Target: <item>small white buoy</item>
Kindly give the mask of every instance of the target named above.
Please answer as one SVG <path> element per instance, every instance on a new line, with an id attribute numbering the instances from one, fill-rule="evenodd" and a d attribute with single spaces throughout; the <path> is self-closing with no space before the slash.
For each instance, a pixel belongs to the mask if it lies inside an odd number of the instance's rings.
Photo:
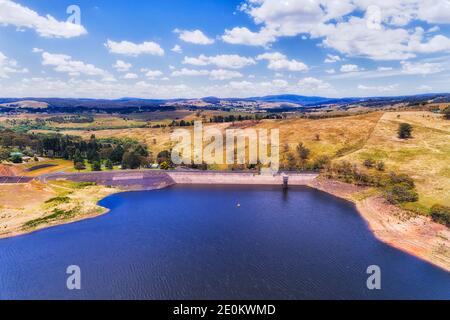
<path id="1" fill-rule="evenodd" d="M 241 206 L 239 202 L 237 205 L 237 207 L 240 207 Z"/>

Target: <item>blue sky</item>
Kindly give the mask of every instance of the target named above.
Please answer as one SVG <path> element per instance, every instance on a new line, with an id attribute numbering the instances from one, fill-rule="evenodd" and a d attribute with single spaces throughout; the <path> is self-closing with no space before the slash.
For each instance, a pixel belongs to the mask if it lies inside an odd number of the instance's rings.
<path id="1" fill-rule="evenodd" d="M 205 96 L 240 97 L 286 93 L 335 97 L 413 94 L 433 92 L 449 92 L 450 56 L 450 0 L 389 0 L 381 2 L 369 0 L 227 0 L 103 1 L 0 0 L 0 97 L 72 97 L 105 98 L 135 97 L 150 98 L 192 98 Z M 66 12 L 69 5 L 76 5 L 75 11 Z"/>

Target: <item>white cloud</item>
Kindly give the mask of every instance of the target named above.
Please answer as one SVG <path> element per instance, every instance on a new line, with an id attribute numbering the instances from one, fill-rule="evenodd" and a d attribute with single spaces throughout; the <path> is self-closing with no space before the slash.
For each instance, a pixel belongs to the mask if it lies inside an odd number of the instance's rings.
<path id="1" fill-rule="evenodd" d="M 140 70 L 142 71 L 140 72 L 144 72 L 146 77 L 151 80 L 154 80 L 162 76 L 163 74 L 163 72 L 159 70 L 153 70 L 145 68 L 144 68 Z"/>
<path id="2" fill-rule="evenodd" d="M 220 68 L 239 69 L 251 65 L 255 64 L 254 59 L 240 56 L 238 55 L 225 55 L 209 56 L 201 55 L 197 58 L 193 57 L 185 57 L 183 63 L 184 64 L 189 64 L 198 66 L 215 65 Z"/>
<path id="3" fill-rule="evenodd" d="M 418 63 L 406 62 L 402 61 L 401 63 L 402 67 L 402 73 L 411 75 L 418 74 L 424 75 L 438 73 L 444 70 L 443 69 L 440 63 Z"/>
<path id="4" fill-rule="evenodd" d="M 174 77 L 191 76 L 208 76 L 212 80 L 226 80 L 230 79 L 243 77 L 244 76 L 240 73 L 236 71 L 222 69 L 208 70 L 197 70 L 184 68 L 182 69 L 173 71 L 171 75 Z"/>
<path id="5" fill-rule="evenodd" d="M 29 71 L 28 70 L 24 68 L 20 68 L 18 64 L 15 60 L 11 59 L 10 59 L 1 52 L 0 53 L 0 79 L 3 78 L 9 78 L 10 73 L 11 74 L 20 73 L 26 73 Z"/>
<path id="6" fill-rule="evenodd" d="M 271 53 L 265 53 L 257 56 L 256 60 L 265 60 L 269 61 L 268 68 L 272 70 L 287 70 L 291 71 L 300 72 L 306 71 L 310 68 L 305 64 L 296 60 L 290 60 L 284 55 L 278 52 Z"/>
<path id="7" fill-rule="evenodd" d="M 273 85 L 277 87 L 284 87 L 288 86 L 288 82 L 286 80 L 280 79 L 276 79 L 272 80 L 272 85 Z"/>
<path id="8" fill-rule="evenodd" d="M 125 72 L 129 71 L 129 70 L 132 66 L 133 65 L 122 60 L 117 60 L 115 64 L 113 66 L 117 71 L 121 72 Z"/>
<path id="9" fill-rule="evenodd" d="M 336 72 L 336 70 L 334 69 L 329 69 L 325 70 L 326 73 L 331 74 L 335 74 Z"/>
<path id="10" fill-rule="evenodd" d="M 333 63 L 341 61 L 341 60 L 340 56 L 335 55 L 327 54 L 327 58 L 323 61 L 326 63 Z"/>
<path id="11" fill-rule="evenodd" d="M 123 55 L 134 56 L 138 56 L 144 54 L 154 55 L 159 56 L 164 56 L 164 50 L 160 46 L 160 45 L 156 43 L 151 41 L 147 41 L 140 44 L 138 44 L 127 41 L 116 42 L 108 39 L 105 45 L 109 50 L 109 52 Z"/>
<path id="12" fill-rule="evenodd" d="M 191 69 L 183 68 L 180 70 L 176 70 L 171 73 L 171 74 L 173 77 L 190 76 L 205 76 L 209 75 L 209 71 L 207 70 L 197 70 Z"/>
<path id="13" fill-rule="evenodd" d="M 400 86 L 397 84 L 391 84 L 393 85 L 381 86 L 372 86 L 358 85 L 358 89 L 360 90 L 371 91 L 382 92 L 380 93 L 387 92 L 391 92 L 397 89 Z"/>
<path id="14" fill-rule="evenodd" d="M 228 70 L 220 69 L 216 70 L 214 70 L 210 71 L 210 79 L 215 80 L 227 80 L 235 78 L 240 78 L 244 76 L 240 73 L 240 72 Z"/>
<path id="15" fill-rule="evenodd" d="M 430 92 L 434 89 L 430 86 L 426 85 L 422 85 L 418 87 L 417 86 L 417 90 L 421 91 Z"/>
<path id="16" fill-rule="evenodd" d="M 49 15 L 41 16 L 36 12 L 24 6 L 9 0 L 0 0 L 0 25 L 12 25 L 21 28 L 25 28 L 34 29 L 40 36 L 50 38 L 69 38 L 81 36 L 87 33 L 86 29 L 81 25 L 63 21 L 59 21 Z"/>
<path id="17" fill-rule="evenodd" d="M 47 66 L 53 66 L 55 71 L 59 72 L 66 73 L 72 76 L 77 76 L 82 74 L 92 76 L 101 76 L 108 80 L 112 79 L 109 73 L 104 70 L 97 67 L 91 64 L 87 64 L 81 61 L 73 60 L 71 56 L 63 54 L 54 54 L 46 52 L 42 52 L 42 65 Z"/>
<path id="18" fill-rule="evenodd" d="M 362 70 L 359 66 L 352 64 L 341 65 L 340 71 L 344 73 L 353 72 L 357 72 Z"/>
<path id="19" fill-rule="evenodd" d="M 179 45 L 175 45 L 171 50 L 173 52 L 182 54 L 181 53 L 183 52 L 181 46 Z"/>
<path id="20" fill-rule="evenodd" d="M 422 20 L 426 21 L 429 23 L 446 24 L 450 23 L 450 14 L 449 16 L 450 8 L 450 1 L 446 0 L 422 0 L 418 2 L 420 6 L 417 11 L 417 17 Z"/>
<path id="21" fill-rule="evenodd" d="M 224 42 L 232 44 L 238 44 L 256 46 L 266 46 L 269 42 L 274 42 L 276 38 L 274 32 L 264 28 L 257 32 L 251 32 L 248 28 L 244 27 L 236 27 L 230 30 L 227 29 L 222 37 L 221 37 Z"/>
<path id="22" fill-rule="evenodd" d="M 313 91 L 317 91 L 330 89 L 332 88 L 331 84 L 328 83 L 320 79 L 319 79 L 312 77 L 308 77 L 300 80 L 299 80 L 298 84 L 301 88 Z"/>
<path id="23" fill-rule="evenodd" d="M 378 67 L 377 70 L 382 72 L 385 71 L 390 71 L 394 69 L 391 67 Z"/>
<path id="24" fill-rule="evenodd" d="M 241 7 L 242 11 L 246 12 L 261 29 L 256 32 L 251 32 L 246 28 L 236 27 L 231 30 L 226 30 L 222 38 L 227 42 L 236 44 L 267 45 L 275 41 L 280 37 L 306 35 L 313 39 L 322 39 L 322 44 L 348 56 L 355 57 L 365 57 L 375 60 L 402 60 L 415 57 L 419 53 L 446 52 L 450 47 L 450 39 L 439 34 L 429 40 L 421 29 L 411 30 L 402 28 L 413 21 L 421 20 L 431 23 L 450 23 L 450 17 L 448 13 L 450 5 L 450 0 L 391 0 L 387 1 L 363 0 L 294 0 L 286 1 L 272 0 L 247 0 Z M 380 8 L 374 12 L 380 12 L 379 21 L 371 8 Z M 360 10 L 365 14 L 360 18 Z"/>
<path id="25" fill-rule="evenodd" d="M 209 38 L 200 30 L 183 30 L 175 29 L 174 32 L 179 34 L 179 39 L 185 42 L 202 45 L 209 45 L 214 43 L 214 40 Z"/>
<path id="26" fill-rule="evenodd" d="M 44 51 L 43 49 L 37 48 L 33 48 L 32 51 L 34 53 L 40 53 Z"/>
<path id="27" fill-rule="evenodd" d="M 126 79 L 137 79 L 138 77 L 138 75 L 134 73 L 129 73 L 125 74 L 123 78 Z"/>

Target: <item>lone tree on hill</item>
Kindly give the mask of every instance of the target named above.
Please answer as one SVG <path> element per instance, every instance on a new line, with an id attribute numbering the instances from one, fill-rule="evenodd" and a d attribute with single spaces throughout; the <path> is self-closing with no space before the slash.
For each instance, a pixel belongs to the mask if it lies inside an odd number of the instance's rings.
<path id="1" fill-rule="evenodd" d="M 443 111 L 444 117 L 446 120 L 450 120 L 450 105 L 446 107 Z"/>
<path id="2" fill-rule="evenodd" d="M 408 139 L 412 137 L 412 133 L 413 129 L 411 125 L 407 123 L 402 123 L 399 125 L 398 132 L 398 137 L 401 139 Z"/>

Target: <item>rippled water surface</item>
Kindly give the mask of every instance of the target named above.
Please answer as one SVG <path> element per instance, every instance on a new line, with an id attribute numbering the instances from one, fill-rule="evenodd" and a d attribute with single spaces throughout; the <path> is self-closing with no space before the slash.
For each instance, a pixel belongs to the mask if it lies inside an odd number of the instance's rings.
<path id="1" fill-rule="evenodd" d="M 112 209 L 109 214 L 93 219 L 48 229 L 16 238 L 0 240 L 0 299 L 39 298 L 78 299 L 82 298 L 133 299 L 292 299 L 317 298 L 323 299 L 424 298 L 450 299 L 450 274 L 376 240 L 352 204 L 318 191 L 307 188 L 292 188 L 285 192 L 278 187 L 217 187 L 205 186 L 191 187 L 178 186 L 158 191 L 132 192 L 113 195 L 101 201 L 101 205 Z M 81 291 L 69 291 L 66 287 L 66 267 L 77 264 L 81 269 Z M 380 265 L 382 289 L 378 291 L 369 291 L 366 286 L 368 265 Z"/>

